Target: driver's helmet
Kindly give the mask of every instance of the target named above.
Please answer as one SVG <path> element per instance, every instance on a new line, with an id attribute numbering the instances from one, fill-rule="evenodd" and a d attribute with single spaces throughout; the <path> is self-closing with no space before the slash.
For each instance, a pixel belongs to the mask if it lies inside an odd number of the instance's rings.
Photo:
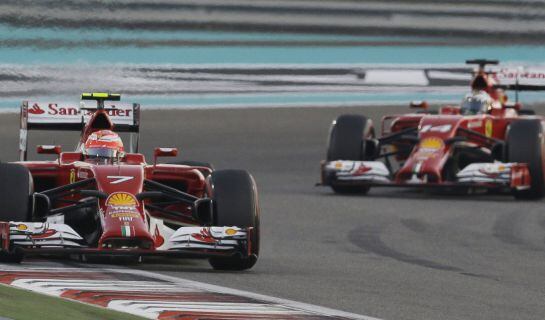
<path id="1" fill-rule="evenodd" d="M 476 91 L 465 96 L 461 104 L 461 114 L 469 115 L 480 114 L 486 113 L 492 106 L 492 99 L 489 94 L 484 91 Z"/>
<path id="2" fill-rule="evenodd" d="M 118 157 L 122 157 L 124 153 L 124 148 L 123 143 L 119 135 L 109 130 L 101 130 L 95 132 L 90 135 L 85 143 L 83 150 L 83 153 L 86 159 L 96 159 L 113 160 Z"/>

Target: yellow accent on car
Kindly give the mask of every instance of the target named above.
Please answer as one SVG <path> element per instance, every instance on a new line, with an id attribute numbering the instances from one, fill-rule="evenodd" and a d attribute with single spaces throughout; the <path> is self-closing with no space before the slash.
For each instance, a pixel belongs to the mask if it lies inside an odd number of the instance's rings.
<path id="1" fill-rule="evenodd" d="M 485 134 L 487 137 L 491 137 L 493 133 L 493 125 L 492 120 L 488 119 L 485 124 Z"/>
<path id="2" fill-rule="evenodd" d="M 420 148 L 428 150 L 437 150 L 441 149 L 444 145 L 443 140 L 439 138 L 435 137 L 424 138 L 420 143 Z"/>
<path id="3" fill-rule="evenodd" d="M 106 205 L 113 206 L 136 206 L 138 203 L 136 199 L 132 194 L 123 192 L 118 192 L 120 193 L 115 193 L 110 196 L 106 201 Z"/>
<path id="4" fill-rule="evenodd" d="M 225 234 L 231 236 L 235 235 L 237 232 L 237 230 L 230 228 L 225 230 Z"/>
<path id="5" fill-rule="evenodd" d="M 71 169 L 70 172 L 69 179 L 69 183 L 75 183 L 76 180 L 76 176 L 75 169 Z"/>
<path id="6" fill-rule="evenodd" d="M 86 100 L 93 99 L 113 100 L 119 100 L 121 96 L 120 94 L 111 93 L 99 92 L 95 92 L 91 93 L 82 93 L 82 94 L 81 98 Z"/>

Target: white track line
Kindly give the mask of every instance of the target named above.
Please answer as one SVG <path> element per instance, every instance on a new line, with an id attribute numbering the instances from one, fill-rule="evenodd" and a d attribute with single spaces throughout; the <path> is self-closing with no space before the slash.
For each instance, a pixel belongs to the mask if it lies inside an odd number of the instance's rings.
<path id="1" fill-rule="evenodd" d="M 232 295 L 257 300 L 256 303 L 227 303 L 207 302 L 145 301 L 137 298 L 133 300 L 113 300 L 109 302 L 108 308 L 155 320 L 162 311 L 230 312 L 254 314 L 293 314 L 306 314 L 319 316 L 340 317 L 363 320 L 379 320 L 379 319 L 371 317 L 295 301 L 195 281 L 141 270 L 117 268 L 105 268 L 101 265 L 81 264 L 77 267 L 42 267 L 25 264 L 21 265 L 0 264 L 0 273 L 5 272 L 85 272 L 123 274 L 146 278 L 148 280 L 120 280 L 66 279 L 40 279 L 39 274 L 32 278 L 23 277 L 12 282 L 12 286 L 54 296 L 59 296 L 67 290 L 113 291 L 168 292 L 205 292 Z M 89 304 L 81 301 L 74 300 L 81 303 Z"/>
<path id="2" fill-rule="evenodd" d="M 129 269 L 104 269 L 105 271 L 137 275 L 175 283 L 185 287 L 189 287 L 192 286 L 200 289 L 218 293 L 235 295 L 252 299 L 260 300 L 271 303 L 288 307 L 297 310 L 297 309 L 305 311 L 312 314 L 336 317 L 344 317 L 353 319 L 370 320 L 378 320 L 380 319 L 371 317 L 347 312 L 295 301 L 241 290 L 224 287 L 175 277 L 141 270 Z"/>

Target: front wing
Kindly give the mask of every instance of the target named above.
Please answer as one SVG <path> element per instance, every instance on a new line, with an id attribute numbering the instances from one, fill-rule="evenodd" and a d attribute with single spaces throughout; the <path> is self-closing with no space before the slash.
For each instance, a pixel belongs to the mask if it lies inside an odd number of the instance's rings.
<path id="1" fill-rule="evenodd" d="M 0 222 L 0 253 L 24 256 L 33 255 L 68 255 L 72 254 L 95 255 L 128 256 L 163 256 L 189 258 L 206 258 L 218 256 L 227 256 L 238 255 L 247 256 L 251 255 L 255 230 L 253 228 L 221 227 L 212 226 L 208 227 L 182 227 L 176 230 L 167 242 L 164 250 L 132 248 L 126 248 L 106 249 L 88 246 L 83 238 L 69 226 L 64 224 L 29 222 L 15 222 Z"/>
<path id="2" fill-rule="evenodd" d="M 432 187 L 430 188 L 443 187 L 456 187 L 498 189 L 513 189 L 522 190 L 530 188 L 531 181 L 528 166 L 522 163 L 503 163 L 499 162 L 491 163 L 474 163 L 467 166 L 457 173 L 455 181 L 431 182 L 426 180 L 426 176 L 420 176 L 415 173 L 410 179 L 401 181 L 395 179 L 395 177 L 381 161 L 352 161 L 336 160 L 338 161 L 323 162 L 321 167 L 322 175 L 322 185 L 355 186 Z"/>

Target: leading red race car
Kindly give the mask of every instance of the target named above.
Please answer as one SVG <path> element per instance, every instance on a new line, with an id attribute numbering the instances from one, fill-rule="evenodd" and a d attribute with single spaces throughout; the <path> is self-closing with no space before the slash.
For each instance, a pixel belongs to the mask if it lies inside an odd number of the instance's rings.
<path id="1" fill-rule="evenodd" d="M 241 270 L 250 268 L 256 263 L 259 252 L 259 218 L 258 195 L 254 180 L 248 172 L 241 170 L 213 170 L 208 164 L 158 164 L 156 158 L 177 156 L 177 148 L 155 148 L 153 164 L 146 163 L 143 155 L 137 152 L 141 106 L 107 102 L 121 100 L 119 95 L 103 93 L 89 93 L 82 96 L 83 100 L 96 100 L 96 107 L 24 102 L 21 108 L 20 162 L 0 163 L 0 260 L 19 261 L 26 255 L 75 255 L 81 257 L 100 255 L 141 257 L 151 255 L 194 258 L 207 258 L 215 269 Z M 60 146 L 38 146 L 37 152 L 41 154 L 55 154 L 58 158 L 52 161 L 27 161 L 27 131 L 42 130 L 81 130 L 81 140 L 74 152 L 61 152 Z M 127 153 L 117 132 L 128 132 L 131 136 L 129 149 Z"/>
<path id="2" fill-rule="evenodd" d="M 472 60 L 467 63 L 480 65 L 471 84 L 472 92 L 465 97 L 460 106 L 444 106 L 434 114 L 427 110 L 427 102 L 413 103 L 412 107 L 424 109 L 419 112 L 402 115 L 391 115 L 383 117 L 380 137 L 376 137 L 372 121 L 365 116 L 348 114 L 339 116 L 331 126 L 327 151 L 327 160 L 321 163 L 322 185 L 330 186 L 336 193 L 365 193 L 373 186 L 406 186 L 457 189 L 494 189 L 512 192 L 519 199 L 540 198 L 544 196 L 545 148 L 544 135 L 545 117 L 533 115 L 533 111 L 521 109 L 520 103 L 508 104 L 504 90 L 544 90 L 543 86 L 514 84 L 501 86 L 497 84 L 498 73 L 485 70 L 487 64 L 496 65 L 498 61 Z"/>

